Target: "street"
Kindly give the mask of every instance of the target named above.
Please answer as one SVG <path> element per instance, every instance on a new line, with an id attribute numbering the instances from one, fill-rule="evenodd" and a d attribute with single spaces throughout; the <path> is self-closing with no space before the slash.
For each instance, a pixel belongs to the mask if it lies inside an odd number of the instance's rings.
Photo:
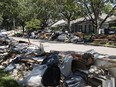
<path id="1" fill-rule="evenodd" d="M 39 45 L 41 42 L 44 46 L 45 51 L 48 52 L 51 50 L 62 51 L 79 51 L 84 52 L 88 50 L 93 49 L 97 52 L 102 54 L 115 55 L 116 55 L 116 48 L 105 47 L 99 46 L 95 46 L 87 45 L 79 44 L 67 43 L 52 41 L 48 41 L 36 39 L 30 39 L 30 42 L 34 44 L 39 46 Z M 10 37 L 16 40 L 28 41 L 28 39 L 26 38 L 12 37 Z"/>

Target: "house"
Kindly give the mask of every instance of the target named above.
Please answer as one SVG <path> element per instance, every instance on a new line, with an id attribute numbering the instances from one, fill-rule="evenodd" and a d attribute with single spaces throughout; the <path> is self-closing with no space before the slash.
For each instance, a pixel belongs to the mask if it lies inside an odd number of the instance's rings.
<path id="1" fill-rule="evenodd" d="M 66 25 L 66 21 L 62 19 L 62 20 L 57 21 L 57 22 L 52 25 L 51 26 L 51 27 L 55 27 L 62 26 Z"/>
<path id="2" fill-rule="evenodd" d="M 55 23 L 50 26 L 51 30 L 53 30 L 57 31 L 58 30 L 59 31 L 60 29 L 60 31 L 64 29 L 67 23 L 65 20 L 61 19 L 62 20 L 59 20 Z"/>
<path id="3" fill-rule="evenodd" d="M 72 21 L 71 22 L 71 29 L 73 32 L 77 32 L 90 33 L 95 33 L 96 31 L 96 30 L 91 21 L 92 20 L 87 19 L 89 20 L 87 20 L 83 17 Z M 99 31 L 100 34 L 102 31 L 102 34 L 105 28 L 109 28 L 110 26 L 109 25 L 111 22 L 112 21 L 116 20 L 116 16 L 112 16 L 108 18 L 102 26 L 100 30 Z M 107 15 L 106 14 L 102 14 L 100 17 L 101 20 L 105 19 L 105 18 Z"/>

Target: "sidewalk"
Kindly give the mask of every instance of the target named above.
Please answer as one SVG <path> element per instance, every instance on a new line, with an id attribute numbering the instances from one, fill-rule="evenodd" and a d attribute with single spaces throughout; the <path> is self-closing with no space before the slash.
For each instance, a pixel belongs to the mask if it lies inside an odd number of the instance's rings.
<path id="1" fill-rule="evenodd" d="M 80 44 L 66 43 L 59 42 L 49 41 L 42 40 L 36 39 L 30 39 L 31 43 L 32 43 L 39 46 L 39 45 L 41 42 L 44 46 L 45 51 L 48 52 L 51 50 L 62 51 L 80 51 L 84 52 L 88 50 L 93 49 L 97 52 L 102 54 L 115 55 L 116 57 L 116 48 L 104 47 L 100 46 L 96 46 L 86 45 Z M 10 38 L 14 38 L 16 40 L 20 40 L 27 41 L 28 43 L 28 39 L 26 38 L 12 37 Z"/>

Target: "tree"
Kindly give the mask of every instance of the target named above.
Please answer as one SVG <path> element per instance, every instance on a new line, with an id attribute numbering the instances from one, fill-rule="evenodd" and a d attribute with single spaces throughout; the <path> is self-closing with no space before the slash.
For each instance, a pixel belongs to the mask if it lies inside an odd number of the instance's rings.
<path id="1" fill-rule="evenodd" d="M 17 10 L 18 6 L 17 0 L 0 0 L 0 3 L 1 7 L 0 7 L 2 14 L 3 20 L 3 24 L 1 24 L 5 26 L 3 27 L 7 27 L 5 28 L 9 29 L 7 28 L 13 26 L 13 20 L 17 17 L 18 13 L 18 8 Z"/>
<path id="2" fill-rule="evenodd" d="M 108 3 L 107 3 L 104 5 L 103 12 L 107 14 L 112 10 L 112 6 L 110 2 Z"/>
<path id="3" fill-rule="evenodd" d="M 40 27 L 40 20 L 36 19 L 32 19 L 31 21 L 26 22 L 26 28 L 28 31 L 33 30 L 38 30 Z"/>
<path id="4" fill-rule="evenodd" d="M 0 17 L 0 25 L 1 25 L 3 20 L 2 15 L 2 10 L 1 6 L 2 8 L 2 3 L 0 3 L 0 12 L 1 10 Z"/>
<path id="5" fill-rule="evenodd" d="M 91 20 L 91 22 L 95 28 L 96 30 L 96 34 L 100 33 L 99 32 L 100 27 L 101 28 L 103 24 L 107 19 L 108 18 L 113 15 L 113 14 L 116 9 L 116 5 L 112 6 L 114 5 L 109 5 L 112 3 L 108 2 L 110 0 L 80 0 L 80 4 L 81 4 L 83 9 L 85 9 L 81 12 L 83 12 L 84 15 L 85 13 L 85 19 L 89 20 L 87 19 Z M 106 13 L 108 15 L 103 19 L 101 21 L 100 17 L 103 13 Z M 108 7 L 106 6 L 110 7 L 111 8 L 107 8 Z M 107 7 L 105 8 L 103 7 Z"/>
<path id="6" fill-rule="evenodd" d="M 63 18 L 67 20 L 67 27 L 69 32 L 71 32 L 70 25 L 70 21 L 80 16 L 81 14 L 81 12 L 80 5 L 75 2 L 75 0 L 58 0 L 59 5 L 60 13 L 63 17 Z"/>
<path id="7" fill-rule="evenodd" d="M 17 23 L 18 21 L 18 25 L 23 27 L 23 33 L 24 31 L 24 27 L 26 26 L 26 22 L 31 21 L 29 20 L 33 19 L 34 15 L 33 17 L 33 12 L 31 2 L 31 0 L 18 0 L 19 9 L 19 13 L 17 19 L 18 19 Z"/>
<path id="8" fill-rule="evenodd" d="M 45 29 L 48 25 L 50 20 L 52 20 L 52 17 L 53 19 L 56 15 L 57 9 L 57 5 L 55 0 L 32 0 L 32 2 L 31 2 L 33 6 L 34 11 L 33 9 L 34 17 L 35 17 L 41 21 L 41 29 Z"/>
<path id="9" fill-rule="evenodd" d="M 3 19 L 1 13 L 0 16 L 0 26 L 2 23 Z"/>
<path id="10" fill-rule="evenodd" d="M 25 23 L 33 18 L 33 14 L 30 12 L 32 11 L 30 3 L 31 0 L 0 0 L 0 8 L 2 12 L 3 16 L 2 14 L 3 21 L 2 26 L 5 26 L 6 28 L 10 27 L 10 28 L 14 27 L 12 28 L 15 29 L 15 26 L 23 26 L 23 29 L 24 31 Z"/>

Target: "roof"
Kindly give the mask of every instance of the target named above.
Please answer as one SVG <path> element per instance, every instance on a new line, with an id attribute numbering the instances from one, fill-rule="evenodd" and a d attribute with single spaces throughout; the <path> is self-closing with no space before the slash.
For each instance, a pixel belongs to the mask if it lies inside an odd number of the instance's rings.
<path id="1" fill-rule="evenodd" d="M 79 18 L 75 20 L 72 20 L 71 23 L 72 24 L 79 22 L 83 22 L 88 21 L 83 17 L 81 18 Z M 116 20 L 116 16 L 112 15 L 110 18 L 109 16 L 105 22 L 110 22 Z M 100 17 L 101 20 L 106 19 L 104 18 L 108 15 L 103 13 Z M 86 19 L 91 20 L 89 18 Z"/>
<path id="2" fill-rule="evenodd" d="M 113 16 L 108 17 L 106 21 L 104 22 L 108 22 L 116 20 L 116 16 L 112 15 Z M 106 18 L 107 14 L 102 14 L 100 17 L 102 20 Z"/>
<path id="3" fill-rule="evenodd" d="M 53 24 L 51 27 L 55 27 L 65 25 L 67 22 L 66 21 L 62 19 L 63 20 L 60 20 Z"/>

